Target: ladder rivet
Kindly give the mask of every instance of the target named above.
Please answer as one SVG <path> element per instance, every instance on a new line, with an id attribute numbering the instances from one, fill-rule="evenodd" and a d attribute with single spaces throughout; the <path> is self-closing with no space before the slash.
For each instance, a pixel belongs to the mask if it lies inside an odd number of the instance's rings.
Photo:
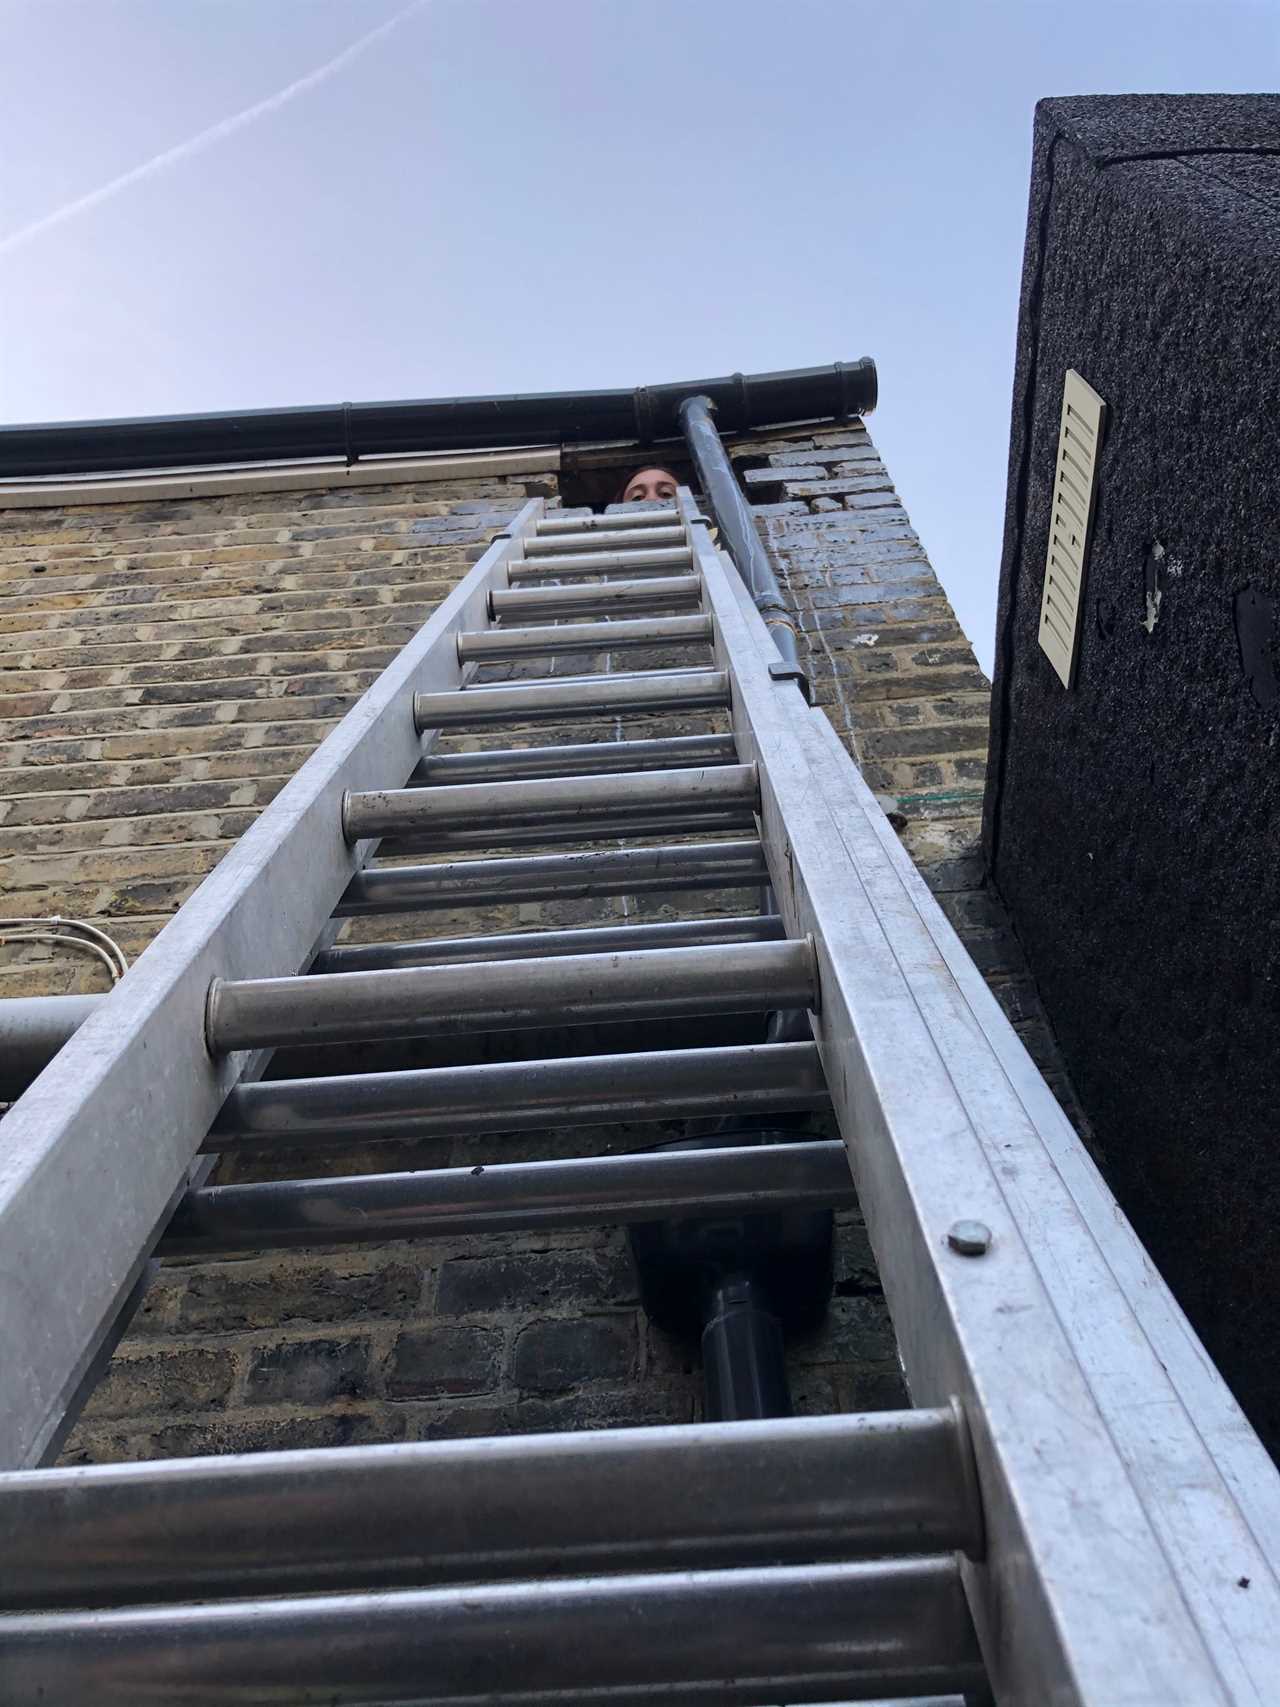
<path id="1" fill-rule="evenodd" d="M 953 1224 L 947 1233 L 947 1240 L 951 1249 L 959 1254 L 967 1256 L 979 1256 L 985 1254 L 990 1247 L 992 1236 L 990 1229 L 983 1223 L 973 1220 L 961 1220 Z"/>

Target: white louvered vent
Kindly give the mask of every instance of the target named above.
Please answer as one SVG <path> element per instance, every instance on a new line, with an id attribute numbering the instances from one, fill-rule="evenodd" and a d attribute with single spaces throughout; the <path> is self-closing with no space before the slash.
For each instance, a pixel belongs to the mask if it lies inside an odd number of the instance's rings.
<path id="1" fill-rule="evenodd" d="M 1086 561 L 1092 524 L 1098 451 L 1106 409 L 1104 401 L 1074 369 L 1066 372 L 1039 634 L 1040 644 L 1066 689 L 1073 684 L 1079 640 L 1079 623 Z"/>

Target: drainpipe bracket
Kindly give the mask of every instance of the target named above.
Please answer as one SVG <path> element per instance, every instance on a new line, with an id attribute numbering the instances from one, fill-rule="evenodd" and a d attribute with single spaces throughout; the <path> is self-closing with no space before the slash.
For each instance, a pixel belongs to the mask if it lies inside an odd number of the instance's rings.
<path id="1" fill-rule="evenodd" d="M 777 683 L 794 682 L 799 688 L 806 702 L 812 704 L 810 683 L 805 671 L 796 663 L 781 658 L 768 664 L 769 677 Z"/>

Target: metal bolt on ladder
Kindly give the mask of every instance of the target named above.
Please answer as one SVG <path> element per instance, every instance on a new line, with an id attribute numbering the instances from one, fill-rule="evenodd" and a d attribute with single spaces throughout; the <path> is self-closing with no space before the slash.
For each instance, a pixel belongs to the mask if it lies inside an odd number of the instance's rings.
<path id="1" fill-rule="evenodd" d="M 728 558 L 684 490 L 669 512 L 562 518 L 530 502 L 20 1099 L 3 1125 L 0 1231 L 0 1697 L 7 1703 L 449 1702 L 791 1703 L 878 1698 L 1129 1707 L 1264 1703 L 1280 1672 L 1280 1483 L 820 710 L 810 708 L 775 646 L 781 601 Z M 857 1182 L 916 1408 L 903 1412 L 47 1469 L 156 1254 L 208 1257 L 307 1242 L 529 1229 L 850 1203 Z M 219 1187 L 203 1183 L 199 1153 L 233 1147 L 831 1108 L 843 1138 Z M 263 1080 L 271 1050 L 302 1044 L 783 1009 L 809 1013 L 808 1039 Z M 337 944 L 341 920 L 506 902 L 748 888 L 768 893 L 768 912 L 701 920 Z M 438 753 L 438 731 L 647 718 L 673 710 L 728 719 L 709 732 Z M 485 684 L 487 662 L 693 642 L 710 650 L 699 666 Z M 724 487 L 723 451 L 704 411 L 690 426 L 707 493 Z M 752 546 L 716 512 L 739 559 Z"/>

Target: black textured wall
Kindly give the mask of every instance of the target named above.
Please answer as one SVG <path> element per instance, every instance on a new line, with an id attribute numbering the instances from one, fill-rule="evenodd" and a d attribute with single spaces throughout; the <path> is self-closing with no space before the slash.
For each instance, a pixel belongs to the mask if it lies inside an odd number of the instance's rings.
<path id="1" fill-rule="evenodd" d="M 1280 861 L 1277 827 L 1280 713 L 1280 97 L 1108 97 L 1046 101 L 1038 108 L 1018 347 L 984 837 L 987 859 L 1021 936 L 1114 1189 L 1273 1453 L 1280 1447 L 1280 1360 L 1275 1354 L 1280 1271 Z M 1064 370 L 1076 367 L 1108 403 L 1093 546 L 1087 567 L 1077 685 L 1065 692 L 1036 641 Z"/>

